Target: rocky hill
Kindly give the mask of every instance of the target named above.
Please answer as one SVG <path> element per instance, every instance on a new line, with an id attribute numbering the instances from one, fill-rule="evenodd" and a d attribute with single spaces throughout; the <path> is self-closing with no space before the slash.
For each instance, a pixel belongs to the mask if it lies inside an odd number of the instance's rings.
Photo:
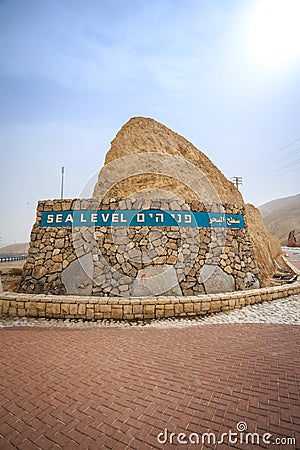
<path id="1" fill-rule="evenodd" d="M 295 236 L 300 244 L 300 194 L 274 200 L 260 206 L 259 209 L 262 215 L 265 224 L 268 231 L 277 237 L 282 245 L 287 245 L 288 234 L 291 230 L 295 230 Z"/>
<path id="2" fill-rule="evenodd" d="M 0 255 L 17 255 L 15 256 L 21 255 L 28 252 L 29 244 L 30 243 L 19 243 L 15 244 L 11 244 L 0 248 Z"/>

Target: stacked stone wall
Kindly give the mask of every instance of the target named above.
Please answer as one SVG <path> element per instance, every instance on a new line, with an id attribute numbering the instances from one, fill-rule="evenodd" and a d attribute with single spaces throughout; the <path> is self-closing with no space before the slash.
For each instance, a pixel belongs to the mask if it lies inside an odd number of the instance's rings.
<path id="1" fill-rule="evenodd" d="M 133 297 L 155 295 L 180 295 L 187 296 L 247 289 L 260 286 L 255 255 L 248 231 L 247 222 L 244 229 L 222 229 L 164 226 L 71 227 L 41 227 L 42 213 L 46 211 L 93 210 L 142 210 L 154 209 L 158 210 L 220 212 L 227 214 L 245 214 L 244 207 L 227 204 L 205 204 L 197 201 L 185 202 L 178 200 L 150 199 L 106 199 L 102 201 L 96 199 L 43 200 L 38 204 L 36 221 L 32 229 L 30 246 L 27 260 L 24 267 L 19 291 L 25 293 L 66 295 L 117 296 Z"/>

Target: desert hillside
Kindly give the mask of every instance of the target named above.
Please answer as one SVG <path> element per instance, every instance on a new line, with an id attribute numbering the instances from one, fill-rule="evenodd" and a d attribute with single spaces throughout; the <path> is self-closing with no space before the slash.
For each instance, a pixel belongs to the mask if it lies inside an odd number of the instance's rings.
<path id="1" fill-rule="evenodd" d="M 295 230 L 295 234 L 298 242 L 300 243 L 300 194 L 274 200 L 260 206 L 259 209 L 263 217 L 264 222 L 269 232 L 277 237 L 280 241 L 281 245 L 287 245 L 287 241 L 288 235 L 291 230 Z"/>
<path id="2" fill-rule="evenodd" d="M 28 252 L 29 244 L 30 243 L 16 243 L 18 244 L 13 244 L 5 246 L 0 248 L 0 255 L 21 255 Z"/>

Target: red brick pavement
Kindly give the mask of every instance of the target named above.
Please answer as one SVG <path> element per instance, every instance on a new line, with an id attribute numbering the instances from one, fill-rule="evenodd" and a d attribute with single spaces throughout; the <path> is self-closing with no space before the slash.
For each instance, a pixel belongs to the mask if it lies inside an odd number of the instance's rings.
<path id="1" fill-rule="evenodd" d="M 300 448 L 300 408 L 299 403 L 300 327 L 288 325 L 231 324 L 196 326 L 185 328 L 102 328 L 96 329 L 34 328 L 5 328 L 1 330 L 0 449 L 96 449 L 205 448 L 267 448 L 263 441 L 257 446 L 241 444 L 230 445 L 212 444 L 199 445 L 187 444 L 158 444 L 157 434 L 166 428 L 168 432 L 183 433 L 195 440 L 195 433 L 213 432 L 220 438 L 222 432 L 237 431 L 236 424 L 241 421 L 246 422 L 249 432 L 270 433 L 275 437 L 295 437 L 299 445 L 271 445 L 269 448 Z"/>

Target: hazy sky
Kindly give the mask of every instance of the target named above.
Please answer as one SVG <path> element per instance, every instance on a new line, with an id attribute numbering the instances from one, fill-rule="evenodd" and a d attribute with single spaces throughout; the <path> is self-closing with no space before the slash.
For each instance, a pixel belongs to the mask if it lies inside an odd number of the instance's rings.
<path id="1" fill-rule="evenodd" d="M 210 157 L 227 177 L 242 176 L 244 183 L 241 189 L 245 201 L 258 205 L 273 199 L 299 193 L 300 152 L 300 0 L 87 0 L 0 0 L 0 98 L 1 206 L 0 245 L 28 241 L 38 199 L 60 198 L 60 169 L 65 165 L 65 197 L 77 197 L 86 183 L 101 167 L 110 142 L 121 127 L 132 116 L 152 117 L 184 136 Z"/>

